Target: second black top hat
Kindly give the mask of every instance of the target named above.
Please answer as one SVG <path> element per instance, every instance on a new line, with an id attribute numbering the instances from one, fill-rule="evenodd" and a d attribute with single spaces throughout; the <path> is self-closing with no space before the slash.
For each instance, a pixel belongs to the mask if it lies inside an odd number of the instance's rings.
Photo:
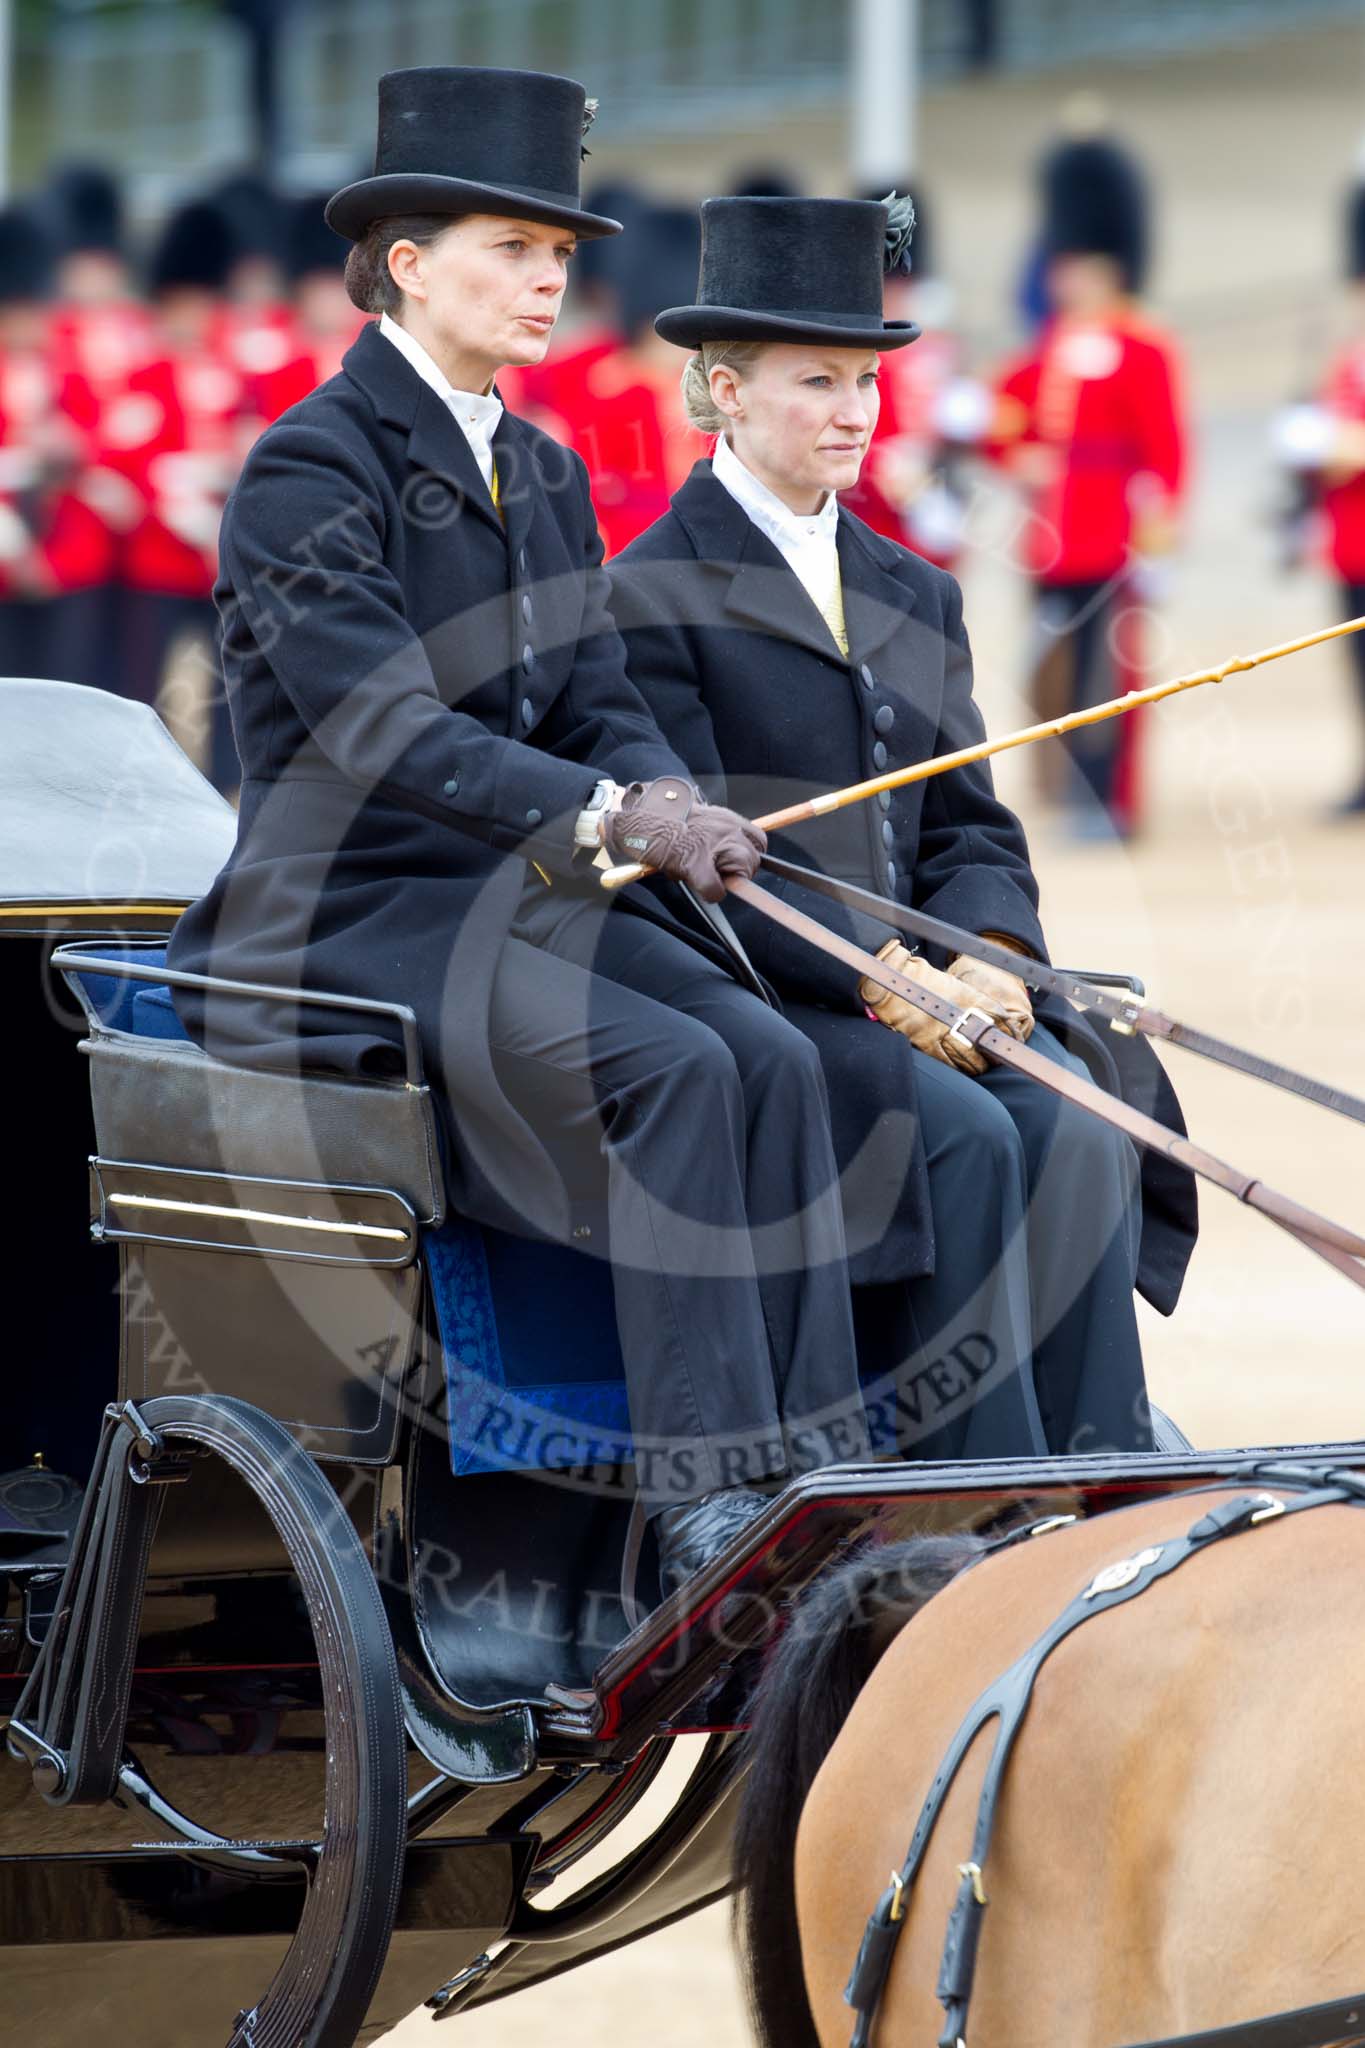
<path id="1" fill-rule="evenodd" d="M 390 71 L 380 78 L 375 174 L 345 187 L 332 196 L 324 212 L 329 227 L 355 241 L 376 218 L 403 213 L 493 213 L 564 226 L 585 237 L 616 234 L 621 223 L 583 210 L 579 190 L 582 138 L 593 116 L 581 84 L 553 74 L 463 66 L 431 66 Z"/>
<path id="2" fill-rule="evenodd" d="M 691 349 L 713 341 L 763 340 L 891 349 L 915 340 L 921 330 L 914 322 L 883 318 L 883 278 L 891 259 L 900 260 L 914 217 L 905 205 L 826 198 L 725 197 L 703 202 L 701 260 L 696 303 L 661 312 L 654 323 L 661 337 Z"/>

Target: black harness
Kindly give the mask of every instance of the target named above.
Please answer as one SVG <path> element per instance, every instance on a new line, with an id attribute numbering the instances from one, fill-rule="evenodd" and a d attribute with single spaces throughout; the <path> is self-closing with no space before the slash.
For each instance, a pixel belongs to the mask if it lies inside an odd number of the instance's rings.
<path id="1" fill-rule="evenodd" d="M 858 2013 L 850 2048 L 867 2048 L 905 1917 L 909 1895 L 946 1796 L 967 1753 L 986 1722 L 999 1722 L 979 1801 L 970 1859 L 959 1866 L 960 1885 L 950 1918 L 936 1989 L 946 2014 L 938 2048 L 965 2048 L 967 2019 L 987 1898 L 983 1880 L 1004 1774 L 1041 1667 L 1059 1643 L 1090 1618 L 1136 1597 L 1215 1541 L 1263 1523 L 1325 1505 L 1365 1502 L 1365 1475 L 1338 1468 L 1269 1464 L 1251 1468 L 1253 1476 L 1301 1493 L 1289 1502 L 1269 1493 L 1242 1496 L 1211 1508 L 1183 1536 L 1152 1544 L 1102 1569 L 1023 1655 L 976 1699 L 959 1726 L 921 1809 L 906 1859 L 871 1914 L 844 1998 Z M 1142 2044 L 1141 2048 L 1318 2048 L 1337 2043 L 1365 2042 L 1365 1994 L 1225 2027 Z M 1038 1534 L 1057 1523 L 1038 1524 Z"/>

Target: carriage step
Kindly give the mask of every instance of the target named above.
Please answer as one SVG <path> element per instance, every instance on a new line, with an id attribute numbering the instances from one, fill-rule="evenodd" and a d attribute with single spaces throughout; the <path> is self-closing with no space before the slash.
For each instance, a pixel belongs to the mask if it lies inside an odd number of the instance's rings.
<path id="1" fill-rule="evenodd" d="M 53 1805 L 102 1803 L 115 1794 L 122 1759 L 147 1566 L 161 1508 L 163 1483 L 177 1483 L 190 1469 L 184 1457 L 168 1458 L 131 1401 L 108 1409 L 53 1616 L 6 1733 L 9 1752 L 30 1764 L 36 1790 Z"/>

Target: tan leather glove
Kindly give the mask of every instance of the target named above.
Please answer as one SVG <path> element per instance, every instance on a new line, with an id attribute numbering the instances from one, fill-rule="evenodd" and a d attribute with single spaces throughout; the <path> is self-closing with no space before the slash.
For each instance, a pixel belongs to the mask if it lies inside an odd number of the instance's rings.
<path id="1" fill-rule="evenodd" d="M 1034 1018 L 1029 990 L 1023 981 L 1005 970 L 963 954 L 951 961 L 949 972 L 973 990 L 973 1000 L 999 1015 L 1002 1026 L 1020 1041 L 1027 1041 L 1034 1027 Z M 1002 934 L 990 933 L 981 935 L 990 941 L 1016 951 L 1022 950 L 1015 941 Z"/>
<path id="2" fill-rule="evenodd" d="M 602 826 L 604 843 L 619 861 L 641 861 L 664 875 L 686 882 L 706 901 L 718 904 L 725 896 L 725 876 L 751 879 L 768 844 L 764 830 L 726 807 L 709 805 L 699 790 L 677 777 L 663 777 L 647 783 L 633 782 L 623 794 L 618 808 L 607 815 Z"/>
<path id="3" fill-rule="evenodd" d="M 883 1023 L 905 1035 L 918 1050 L 968 1074 L 984 1073 L 989 1061 L 973 1046 L 949 1038 L 950 1026 L 865 977 L 859 984 L 860 997 Z M 994 1003 L 952 973 L 944 973 L 894 939 L 879 949 L 878 958 L 922 987 L 961 1008 L 976 1007 L 995 1017 L 999 1014 Z"/>

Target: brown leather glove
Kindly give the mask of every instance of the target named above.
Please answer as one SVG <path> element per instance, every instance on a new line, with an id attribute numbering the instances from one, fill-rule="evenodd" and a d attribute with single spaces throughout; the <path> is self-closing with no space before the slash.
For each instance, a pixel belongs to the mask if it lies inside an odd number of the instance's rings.
<path id="1" fill-rule="evenodd" d="M 766 832 L 731 809 L 710 805 L 700 791 L 679 778 L 666 777 L 647 783 L 631 783 L 617 808 L 604 822 L 604 840 L 612 854 L 622 861 L 641 861 L 658 872 L 686 883 L 708 902 L 720 902 L 725 894 L 724 877 L 752 878 L 767 847 Z"/>
<path id="2" fill-rule="evenodd" d="M 1002 1027 L 1022 1042 L 1029 1038 L 1035 1023 L 1029 992 L 1025 983 L 1007 971 L 963 953 L 951 962 L 949 972 L 974 991 L 973 999 L 980 1007 L 993 1008 L 993 1014 L 998 1014 Z M 1006 936 L 994 932 L 981 935 L 993 943 L 1015 950 L 1022 950 L 1017 943 Z"/>
<path id="3" fill-rule="evenodd" d="M 883 1023 L 905 1035 L 918 1050 L 973 1076 L 986 1071 L 987 1057 L 969 1043 L 962 1043 L 948 1037 L 951 1027 L 865 977 L 858 986 L 861 998 Z M 1003 1024 L 1004 1019 L 993 1000 L 983 995 L 952 973 L 944 973 L 894 939 L 879 949 L 878 958 L 922 987 L 962 1008 L 973 1007 L 984 1010 Z"/>

